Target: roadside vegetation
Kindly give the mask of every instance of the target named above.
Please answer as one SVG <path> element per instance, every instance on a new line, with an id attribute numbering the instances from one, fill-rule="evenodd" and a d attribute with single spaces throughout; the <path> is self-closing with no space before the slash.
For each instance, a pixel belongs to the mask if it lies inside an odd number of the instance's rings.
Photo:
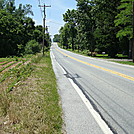
<path id="1" fill-rule="evenodd" d="M 59 30 L 60 34 L 56 34 L 54 37 L 53 41 L 58 42 L 60 42 L 60 47 L 64 48 L 65 49 L 72 49 L 72 51 L 78 51 L 87 55 L 93 56 L 97 56 L 97 54 L 102 54 L 102 52 L 104 52 L 109 55 L 105 57 L 117 58 L 117 54 L 123 54 L 132 59 L 133 57 L 133 63 L 134 61 L 134 51 L 133 38 L 132 17 L 133 15 L 132 8 L 134 5 L 134 0 L 114 0 L 113 2 L 106 0 L 76 0 L 77 2 L 77 9 L 67 10 L 65 14 L 63 16 L 63 20 L 65 21 L 65 25 Z"/>
<path id="2" fill-rule="evenodd" d="M 0 73 L 0 133 L 18 133 L 23 134 L 27 133 L 28 134 L 33 133 L 60 134 L 62 130 L 62 112 L 60 104 L 59 105 L 60 99 L 57 90 L 56 78 L 55 77 L 52 67 L 50 57 L 48 52 L 43 58 L 40 54 L 28 58 L 29 63 L 25 64 L 21 64 L 20 67 L 15 67 L 7 71 L 3 72 Z M 4 60 L 3 58 L 2 61 Z"/>
<path id="3" fill-rule="evenodd" d="M 28 53 L 36 53 L 40 51 L 42 45 L 43 39 L 43 35 L 45 38 L 45 47 L 49 47 L 51 43 L 51 41 L 49 33 L 44 34 L 44 32 L 43 31 L 47 29 L 40 25 L 35 26 L 35 23 L 32 17 L 34 14 L 32 11 L 32 6 L 29 4 L 24 5 L 20 4 L 19 5 L 17 8 L 15 5 L 15 0 L 0 0 L 0 58 L 5 57 L 23 56 Z"/>
<path id="4" fill-rule="evenodd" d="M 131 61 L 120 61 L 116 60 L 118 61 L 112 60 L 110 61 L 122 64 L 133 65 L 134 67 L 134 63 Z"/>
<path id="5" fill-rule="evenodd" d="M 128 59 L 128 55 L 118 54 L 113 58 L 109 57 L 108 54 L 101 54 L 93 53 L 95 54 L 91 56 L 90 53 L 89 55 L 87 50 L 83 51 L 80 51 L 76 50 L 72 51 L 72 49 L 66 49 L 66 50 L 79 54 L 86 56 L 89 56 L 95 58 L 105 59 L 110 61 L 122 64 L 133 65 L 134 67 L 134 64 L 132 60 L 130 59 Z"/>
<path id="6" fill-rule="evenodd" d="M 14 133 L 18 134 L 58 134 L 62 133 L 62 110 L 60 104 L 60 99 L 58 94 L 56 80 L 52 67 L 49 53 L 49 49 L 51 44 L 50 36 L 48 32 L 46 34 L 42 31 L 48 30 L 40 25 L 35 26 L 35 23 L 31 16 L 34 15 L 32 11 L 32 6 L 28 4 L 24 5 L 20 4 L 17 8 L 15 5 L 15 0 L 0 0 L 0 134 Z M 40 53 L 42 48 L 43 38 L 45 38 L 44 42 L 45 42 L 44 46 L 45 54 L 44 56 Z"/>

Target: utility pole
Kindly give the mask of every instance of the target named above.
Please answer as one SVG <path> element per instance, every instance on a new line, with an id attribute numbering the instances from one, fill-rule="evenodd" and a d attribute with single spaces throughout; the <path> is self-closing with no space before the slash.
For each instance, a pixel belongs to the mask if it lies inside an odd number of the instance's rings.
<path id="1" fill-rule="evenodd" d="M 51 26 L 46 26 L 46 33 L 49 33 L 48 28 Z"/>
<path id="2" fill-rule="evenodd" d="M 50 7 L 52 6 L 47 6 L 44 4 L 43 6 L 41 5 L 38 6 L 40 7 L 44 7 L 44 11 L 42 12 L 44 12 L 43 25 L 43 55 L 44 57 L 44 53 L 45 41 L 45 28 L 46 30 L 45 26 L 46 14 L 45 9 L 46 11 L 46 7 Z"/>

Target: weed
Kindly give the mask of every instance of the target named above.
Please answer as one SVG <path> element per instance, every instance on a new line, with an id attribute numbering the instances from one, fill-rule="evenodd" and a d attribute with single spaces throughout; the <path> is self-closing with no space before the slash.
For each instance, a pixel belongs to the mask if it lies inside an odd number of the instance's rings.
<path id="1" fill-rule="evenodd" d="M 9 91 L 7 92 L 2 92 L 1 90 L 0 101 L 0 109 L 1 116 L 0 118 L 4 117 L 3 123 L 0 123 L 1 129 L 3 133 L 25 133 L 29 134 L 31 133 L 52 134 L 59 134 L 61 133 L 62 125 L 62 113 L 61 108 L 59 104 L 59 96 L 57 92 L 57 88 L 56 79 L 53 71 L 49 54 L 48 54 L 44 57 L 40 56 L 33 60 L 34 64 L 30 63 L 27 65 L 17 69 L 17 68 L 12 69 L 2 77 L 7 79 L 3 82 L 8 82 L 8 88 L 10 87 Z M 20 80 L 22 84 L 16 85 Z M 9 80 L 9 82 L 7 77 L 10 75 Z M 12 89 L 13 89 L 12 92 L 8 92 Z"/>

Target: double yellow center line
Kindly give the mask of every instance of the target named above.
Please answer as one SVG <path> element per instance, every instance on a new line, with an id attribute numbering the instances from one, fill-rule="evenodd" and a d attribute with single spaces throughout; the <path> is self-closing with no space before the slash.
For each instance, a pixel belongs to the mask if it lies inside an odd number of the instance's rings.
<path id="1" fill-rule="evenodd" d="M 113 74 L 115 74 L 124 78 L 128 79 L 132 81 L 134 81 L 134 77 L 129 76 L 115 71 L 108 69 L 98 66 L 97 66 L 93 64 L 91 64 L 87 62 L 85 62 L 81 60 L 75 58 L 71 56 L 66 54 L 58 49 L 55 49 L 64 55 L 74 60 L 82 63 L 96 68 L 109 72 Z"/>

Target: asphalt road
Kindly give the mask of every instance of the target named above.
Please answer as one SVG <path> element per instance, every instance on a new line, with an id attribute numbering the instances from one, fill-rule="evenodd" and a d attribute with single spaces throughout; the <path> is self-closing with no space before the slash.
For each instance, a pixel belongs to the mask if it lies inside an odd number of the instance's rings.
<path id="1" fill-rule="evenodd" d="M 134 67 L 111 62 L 104 60 L 83 56 L 61 49 L 54 43 L 51 48 L 51 56 L 55 73 L 56 75 L 59 87 L 59 92 L 61 96 L 63 110 L 64 114 L 65 122 L 65 129 L 67 133 L 74 134 L 103 134 L 103 133 L 107 134 L 109 132 L 104 132 L 101 127 L 94 118 L 73 87 L 68 79 L 71 79 L 78 87 L 81 90 L 85 97 L 90 103 L 93 107 L 95 111 L 99 114 L 101 118 L 106 124 L 113 134 L 134 134 Z"/>

